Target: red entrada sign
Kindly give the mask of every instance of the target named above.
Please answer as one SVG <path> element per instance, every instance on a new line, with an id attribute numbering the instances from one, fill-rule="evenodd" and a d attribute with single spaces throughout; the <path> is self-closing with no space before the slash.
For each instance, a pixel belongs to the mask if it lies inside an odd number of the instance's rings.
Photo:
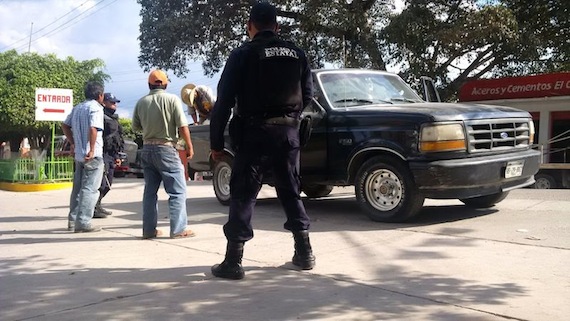
<path id="1" fill-rule="evenodd" d="M 36 88 L 36 113 L 35 113 L 37 121 L 63 121 L 70 112 L 73 107 L 73 91 L 70 89 L 48 88 Z"/>
<path id="2" fill-rule="evenodd" d="M 460 90 L 459 97 L 459 101 L 475 101 L 505 99 L 530 98 L 535 98 L 557 96 L 566 96 L 570 95 L 570 72 L 565 72 L 561 73 L 557 73 L 518 77 L 512 77 L 493 79 L 481 79 L 467 82 Z"/>
<path id="3" fill-rule="evenodd" d="M 71 103 L 72 97 L 68 95 L 47 94 L 42 94 L 38 93 L 36 97 L 36 101 L 40 103 L 46 102 L 55 103 Z"/>

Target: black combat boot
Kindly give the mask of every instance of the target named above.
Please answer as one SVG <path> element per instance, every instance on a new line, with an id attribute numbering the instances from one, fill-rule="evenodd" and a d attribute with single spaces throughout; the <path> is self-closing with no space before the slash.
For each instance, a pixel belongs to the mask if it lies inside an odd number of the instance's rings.
<path id="1" fill-rule="evenodd" d="M 112 214 L 112 212 L 108 210 L 103 208 L 101 204 L 101 199 L 99 199 L 95 206 L 94 215 L 95 218 L 104 218 L 107 216 Z"/>
<path id="2" fill-rule="evenodd" d="M 100 209 L 101 208 L 95 207 L 93 215 L 93 218 L 105 218 L 109 215 L 104 214 Z"/>
<path id="3" fill-rule="evenodd" d="M 244 243 L 242 242 L 232 242 L 228 241 L 225 259 L 222 263 L 212 266 L 211 270 L 213 275 L 217 277 L 236 280 L 244 278 L 244 271 L 242 267 L 242 259 L 243 255 Z"/>
<path id="4" fill-rule="evenodd" d="M 309 270 L 313 268 L 315 264 L 315 257 L 313 254 L 309 239 L 309 234 L 308 230 L 302 230 L 304 231 L 293 232 L 294 239 L 295 243 L 295 250 L 294 255 L 292 259 L 292 263 L 297 266 L 304 270 Z"/>

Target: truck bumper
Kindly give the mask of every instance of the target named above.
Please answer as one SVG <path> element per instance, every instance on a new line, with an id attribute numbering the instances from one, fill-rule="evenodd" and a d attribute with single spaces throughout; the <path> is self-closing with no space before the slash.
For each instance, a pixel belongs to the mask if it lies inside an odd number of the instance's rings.
<path id="1" fill-rule="evenodd" d="M 437 199 L 454 199 L 469 198 L 497 193 L 527 186 L 534 183 L 534 174 L 538 173 L 541 153 L 535 150 L 528 150 L 506 155 L 496 155 L 476 157 L 467 159 L 442 160 L 426 162 L 417 162 L 413 161 L 409 163 L 416 184 L 425 197 Z M 524 163 L 521 176 L 505 178 L 505 170 L 509 162 L 523 161 Z"/>

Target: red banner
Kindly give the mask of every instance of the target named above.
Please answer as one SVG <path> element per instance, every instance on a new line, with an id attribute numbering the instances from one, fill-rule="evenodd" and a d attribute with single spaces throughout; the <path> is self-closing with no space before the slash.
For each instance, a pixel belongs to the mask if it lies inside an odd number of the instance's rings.
<path id="1" fill-rule="evenodd" d="M 570 72 L 563 72 L 561 73 L 556 73 L 531 76 L 502 78 L 494 79 L 481 79 L 467 82 L 460 90 L 459 97 L 459 101 L 472 101 L 527 98 L 535 98 L 557 96 L 566 96 L 570 95 Z"/>

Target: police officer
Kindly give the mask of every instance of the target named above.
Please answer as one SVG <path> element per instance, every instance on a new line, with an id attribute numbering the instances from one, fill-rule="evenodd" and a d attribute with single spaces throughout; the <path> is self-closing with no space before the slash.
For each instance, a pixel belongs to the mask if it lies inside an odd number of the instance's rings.
<path id="1" fill-rule="evenodd" d="M 103 102 L 104 112 L 103 148 L 103 157 L 105 165 L 105 171 L 100 188 L 99 187 L 100 195 L 96 204 L 93 217 L 96 218 L 104 218 L 112 214 L 112 212 L 102 207 L 101 202 L 102 198 L 110 191 L 113 180 L 115 167 L 121 164 L 119 153 L 124 151 L 123 129 L 118 120 L 118 116 L 116 113 L 117 105 L 120 101 L 116 96 L 111 93 L 105 93 Z"/>
<path id="2" fill-rule="evenodd" d="M 300 151 L 298 125 L 301 110 L 312 98 L 312 82 L 311 73 L 305 53 L 292 43 L 279 39 L 277 34 L 276 7 L 266 2 L 257 2 L 251 9 L 247 27 L 248 35 L 251 41 L 232 51 L 220 79 L 217 92 L 218 97 L 211 115 L 210 126 L 211 149 L 213 160 L 218 161 L 224 157 L 224 130 L 236 101 L 237 105 L 230 127 L 230 139 L 237 150 L 234 158 L 230 183 L 231 196 L 228 222 L 222 227 L 228 242 L 224 261 L 211 267 L 213 275 L 221 278 L 240 279 L 245 276 L 241 265 L 244 243 L 253 237 L 251 219 L 264 172 L 271 169 L 277 194 L 287 216 L 284 228 L 293 233 L 295 244 L 293 264 L 305 270 L 312 269 L 315 263 L 308 234 L 310 223 L 300 196 L 299 161 Z"/>

